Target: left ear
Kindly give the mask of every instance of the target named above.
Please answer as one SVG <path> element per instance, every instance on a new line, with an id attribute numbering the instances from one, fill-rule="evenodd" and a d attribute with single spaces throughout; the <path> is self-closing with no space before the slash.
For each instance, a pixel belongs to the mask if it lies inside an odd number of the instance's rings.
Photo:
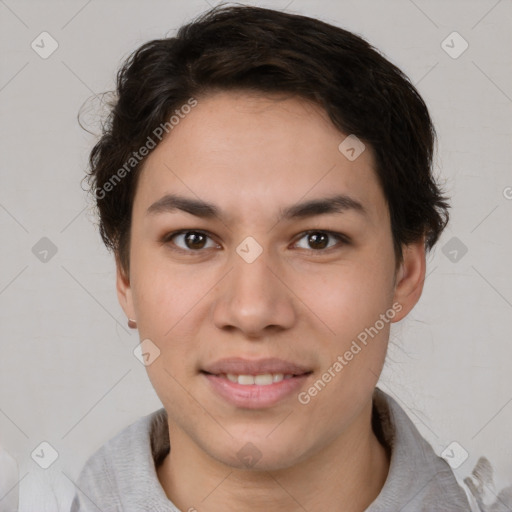
<path id="1" fill-rule="evenodd" d="M 397 322 L 404 318 L 413 308 L 420 298 L 423 288 L 425 278 L 426 266 L 425 248 L 424 237 L 418 241 L 403 246 L 403 260 L 397 272 L 393 303 L 398 303 L 403 307 L 391 321 Z"/>

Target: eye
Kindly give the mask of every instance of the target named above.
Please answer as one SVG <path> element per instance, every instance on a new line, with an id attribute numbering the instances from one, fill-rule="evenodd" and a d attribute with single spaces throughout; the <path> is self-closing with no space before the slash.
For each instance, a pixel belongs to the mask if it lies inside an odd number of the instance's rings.
<path id="1" fill-rule="evenodd" d="M 344 235 L 340 233 L 335 233 L 328 231 L 311 230 L 304 233 L 302 237 L 298 240 L 306 239 L 306 244 L 308 244 L 314 248 L 302 247 L 306 250 L 310 252 L 321 252 L 336 246 L 336 243 L 329 245 L 329 238 L 337 240 L 340 243 L 337 245 L 345 244 L 349 244 L 349 239 Z"/>
<path id="2" fill-rule="evenodd" d="M 169 234 L 164 237 L 163 242 L 167 243 L 171 242 L 178 247 L 179 250 L 186 252 L 198 252 L 204 249 L 215 247 L 219 247 L 210 237 L 206 232 L 194 230 L 183 230 L 175 232 Z M 212 242 L 211 246 L 207 246 L 206 243 L 209 238 Z"/>
<path id="3" fill-rule="evenodd" d="M 216 248 L 220 248 L 219 244 L 215 243 L 212 238 L 207 232 L 196 230 L 180 230 L 168 234 L 163 237 L 162 242 L 166 244 L 172 243 L 177 251 L 192 253 L 198 253 L 206 249 Z M 304 232 L 299 240 L 305 240 L 310 247 L 298 247 L 310 252 L 318 252 L 316 253 L 326 252 L 337 245 L 350 244 L 349 238 L 345 235 L 328 231 L 314 230 L 309 231 Z M 335 242 L 330 243 L 329 239 Z M 298 241 L 294 246 L 298 246 Z M 210 245 L 207 244 L 210 240 Z"/>

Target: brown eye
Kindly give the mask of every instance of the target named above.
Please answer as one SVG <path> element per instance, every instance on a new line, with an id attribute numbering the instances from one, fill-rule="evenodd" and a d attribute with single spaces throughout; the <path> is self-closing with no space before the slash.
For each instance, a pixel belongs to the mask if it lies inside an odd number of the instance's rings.
<path id="1" fill-rule="evenodd" d="M 314 233 L 308 235 L 308 243 L 315 249 L 325 249 L 328 245 L 329 237 L 330 236 L 324 233 Z"/>
<path id="2" fill-rule="evenodd" d="M 348 242 L 345 236 L 341 234 L 337 234 L 326 231 L 309 231 L 304 234 L 300 239 L 301 240 L 305 239 L 308 247 L 301 247 L 307 250 L 313 252 L 321 252 L 332 247 L 336 246 L 336 243 L 329 245 L 329 239 L 334 239 L 338 241 L 338 245 Z"/>
<path id="3" fill-rule="evenodd" d="M 193 232 L 189 232 L 184 235 L 184 241 L 187 247 L 191 249 L 201 249 L 204 247 L 206 238 L 202 233 Z"/>
<path id="4" fill-rule="evenodd" d="M 171 242 L 181 250 L 189 252 L 197 252 L 206 248 L 214 247 L 217 245 L 212 241 L 213 245 L 207 246 L 207 243 L 210 238 L 207 234 L 201 231 L 187 230 L 189 231 L 182 231 L 171 234 L 165 237 L 165 242 Z"/>

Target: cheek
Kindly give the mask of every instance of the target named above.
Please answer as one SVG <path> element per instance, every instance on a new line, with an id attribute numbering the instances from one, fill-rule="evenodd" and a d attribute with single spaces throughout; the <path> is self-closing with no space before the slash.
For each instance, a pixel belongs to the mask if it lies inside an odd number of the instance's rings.
<path id="1" fill-rule="evenodd" d="M 383 271 L 379 273 L 365 272 L 363 267 L 357 271 L 336 274 L 321 283 L 323 288 L 315 287 L 311 307 L 322 321 L 319 325 L 327 325 L 330 330 L 324 329 L 326 336 L 316 336 L 315 342 L 321 355 L 321 368 L 316 380 L 303 392 L 301 405 L 307 402 L 304 410 L 309 412 L 314 420 L 326 428 L 336 430 L 339 426 L 332 416 L 332 410 L 344 411 L 347 421 L 368 398 L 377 381 L 386 357 L 390 326 L 395 313 L 391 306 L 392 295 L 391 290 L 392 279 Z"/>
<path id="2" fill-rule="evenodd" d="M 328 332 L 334 337 L 340 340 L 345 340 L 356 335 L 367 326 L 371 325 L 389 308 L 393 293 L 392 281 L 393 276 L 389 266 L 377 261 L 367 262 L 362 258 L 359 262 L 353 262 L 349 265 L 333 267 L 328 274 L 308 274 L 307 282 L 303 280 L 303 289 L 308 291 L 306 303 L 318 316 L 323 322 Z"/>
<path id="3" fill-rule="evenodd" d="M 135 257 L 133 263 L 132 289 L 135 309 L 137 313 L 139 332 L 146 337 L 158 339 L 163 341 L 176 336 L 176 332 L 182 332 L 187 323 L 187 315 L 193 315 L 195 309 L 207 292 L 210 286 L 208 277 L 201 274 L 198 267 L 190 268 L 186 265 L 171 265 L 165 259 L 142 253 L 139 257 Z"/>

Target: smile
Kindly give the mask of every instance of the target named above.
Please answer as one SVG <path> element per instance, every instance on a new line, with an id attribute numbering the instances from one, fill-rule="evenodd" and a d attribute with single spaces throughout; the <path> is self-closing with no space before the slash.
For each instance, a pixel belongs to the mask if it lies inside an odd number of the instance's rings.
<path id="1" fill-rule="evenodd" d="M 296 394 L 305 387 L 305 382 L 313 372 L 304 373 L 299 375 L 276 373 L 270 373 L 253 375 L 245 374 L 212 374 L 201 371 L 201 374 L 206 380 L 210 390 L 216 397 L 221 398 L 224 402 L 241 409 L 263 409 L 273 407 L 288 399 L 295 399 Z"/>
<path id="2" fill-rule="evenodd" d="M 246 375 L 242 374 L 238 375 L 234 374 L 219 375 L 228 379 L 229 381 L 243 385 L 269 385 L 273 383 L 280 382 L 285 379 L 293 378 L 292 374 L 285 375 L 281 373 L 270 374 L 272 373 L 267 373 L 266 374 L 250 375 Z"/>

